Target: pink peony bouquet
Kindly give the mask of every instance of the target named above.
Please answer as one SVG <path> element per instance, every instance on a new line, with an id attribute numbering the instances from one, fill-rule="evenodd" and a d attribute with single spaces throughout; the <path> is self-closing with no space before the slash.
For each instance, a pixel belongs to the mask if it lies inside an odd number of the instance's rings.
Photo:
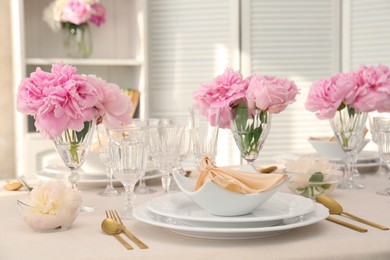
<path id="1" fill-rule="evenodd" d="M 207 84 L 203 84 L 198 90 L 194 92 L 193 97 L 195 101 L 195 106 L 200 108 L 217 107 L 221 109 L 220 122 L 219 126 L 222 128 L 229 128 L 231 120 L 231 111 L 236 106 L 240 104 L 246 106 L 249 110 L 258 108 L 263 111 L 269 111 L 272 115 L 284 111 L 287 106 L 295 101 L 295 97 L 299 92 L 294 82 L 286 79 L 281 79 L 271 76 L 263 76 L 255 74 L 244 79 L 240 73 L 231 68 L 227 68 L 222 75 L 219 75 Z"/>
<path id="2" fill-rule="evenodd" d="M 385 112 L 390 112 L 390 102 L 387 101 L 390 99 L 390 73 L 389 68 L 383 65 L 369 67 L 362 65 L 355 71 L 344 73 L 339 73 L 318 81 L 314 82 L 310 89 L 305 105 L 306 109 L 312 112 L 316 112 L 317 119 L 329 119 L 334 117 L 337 112 L 346 107 L 356 112 L 370 112 L 374 111 Z"/>
<path id="3" fill-rule="evenodd" d="M 22 81 L 18 89 L 17 98 L 17 110 L 25 114 L 35 117 L 35 125 L 37 129 L 44 137 L 52 140 L 61 135 L 64 130 L 69 129 L 80 131 L 84 128 L 84 123 L 92 120 L 95 118 L 101 118 L 104 124 L 108 127 L 118 127 L 122 124 L 127 124 L 131 122 L 131 112 L 133 108 L 130 98 L 122 92 L 118 86 L 107 82 L 93 75 L 79 75 L 76 68 L 62 63 L 52 64 L 51 72 L 47 72 L 43 71 L 39 68 L 27 78 Z"/>
<path id="4" fill-rule="evenodd" d="M 68 27 L 71 25 L 78 26 L 90 22 L 95 25 L 99 26 L 105 22 L 106 11 L 103 5 L 97 0 L 56 0 L 43 10 L 43 18 L 47 23 L 54 31 L 58 31 L 62 26 Z"/>

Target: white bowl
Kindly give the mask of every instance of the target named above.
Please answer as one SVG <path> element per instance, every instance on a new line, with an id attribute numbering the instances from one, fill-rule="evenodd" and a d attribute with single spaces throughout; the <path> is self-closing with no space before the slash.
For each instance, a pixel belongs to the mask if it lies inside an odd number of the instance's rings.
<path id="1" fill-rule="evenodd" d="M 345 154 L 338 141 L 334 141 L 318 140 L 308 139 L 308 141 L 313 147 L 316 151 L 318 155 L 326 157 L 333 159 L 340 159 L 344 158 Z M 370 140 L 370 139 L 365 138 L 360 144 L 357 149 L 358 153 L 360 153 Z"/>
<path id="2" fill-rule="evenodd" d="M 282 183 L 270 190 L 252 194 L 242 194 L 229 191 L 210 181 L 205 182 L 202 187 L 195 191 L 195 187 L 198 180 L 190 178 L 178 173 L 173 174 L 173 175 L 176 182 L 179 187 L 189 198 L 206 211 L 213 215 L 224 216 L 234 216 L 245 215 L 250 213 L 266 201 L 284 185 L 288 180 L 288 178 Z"/>

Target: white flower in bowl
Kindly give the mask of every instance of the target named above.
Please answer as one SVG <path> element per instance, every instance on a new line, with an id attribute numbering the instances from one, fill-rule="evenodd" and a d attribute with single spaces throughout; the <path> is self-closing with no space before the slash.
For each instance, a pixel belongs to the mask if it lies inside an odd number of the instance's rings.
<path id="1" fill-rule="evenodd" d="M 67 186 L 61 181 L 48 181 L 39 183 L 30 193 L 27 199 L 17 201 L 21 215 L 28 226 L 37 231 L 58 230 L 64 230 L 68 229 L 77 217 L 79 212 L 82 200 L 81 199 L 81 193 L 79 190 L 73 189 Z"/>

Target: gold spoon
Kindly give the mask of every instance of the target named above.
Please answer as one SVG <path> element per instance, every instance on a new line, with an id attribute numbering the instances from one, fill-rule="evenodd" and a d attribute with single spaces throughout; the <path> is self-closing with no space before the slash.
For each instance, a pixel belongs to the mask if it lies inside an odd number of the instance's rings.
<path id="1" fill-rule="evenodd" d="M 105 218 L 107 219 L 104 219 L 101 225 L 102 230 L 106 233 L 115 237 L 126 249 L 131 250 L 134 248 L 126 242 L 119 234 L 120 234 L 122 230 L 122 226 L 117 222 L 114 220 L 110 218 Z"/>
<path id="2" fill-rule="evenodd" d="M 343 215 L 350 217 L 350 218 L 360 222 L 374 227 L 383 230 L 389 230 L 389 228 L 372 222 L 361 218 L 346 212 L 344 212 L 342 206 L 336 201 L 327 195 L 321 194 L 316 197 L 316 201 L 322 204 L 329 209 L 330 213 L 330 214 Z"/>
<path id="3" fill-rule="evenodd" d="M 4 185 L 4 188 L 10 191 L 16 191 L 20 189 L 23 186 L 20 182 L 16 181 L 11 181 L 13 182 L 8 182 L 8 183 Z"/>

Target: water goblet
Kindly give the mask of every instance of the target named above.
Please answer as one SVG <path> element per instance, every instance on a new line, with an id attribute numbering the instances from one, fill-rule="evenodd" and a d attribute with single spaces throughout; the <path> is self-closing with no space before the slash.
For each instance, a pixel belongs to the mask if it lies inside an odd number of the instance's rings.
<path id="1" fill-rule="evenodd" d="M 142 119 L 136 118 L 132 120 L 131 125 L 138 126 L 136 127 L 141 127 L 145 129 L 150 126 L 155 126 L 159 124 L 160 120 L 161 119 L 154 118 L 150 118 Z M 147 186 L 146 182 L 144 178 L 141 178 L 139 182 L 137 187 L 135 189 L 135 193 L 138 194 L 149 194 L 157 192 L 155 191 L 157 190 L 150 188 L 152 187 Z"/>
<path id="2" fill-rule="evenodd" d="M 200 168 L 201 162 L 204 157 L 207 157 L 214 162 L 217 154 L 217 145 L 219 128 L 220 108 L 197 108 L 193 107 L 190 108 L 191 130 L 193 144 L 193 152 L 195 159 L 195 164 L 196 168 Z"/>
<path id="3" fill-rule="evenodd" d="M 111 159 L 109 151 L 109 139 L 108 132 L 106 128 L 103 124 L 100 124 L 96 126 L 96 130 L 99 146 L 99 156 L 100 160 L 104 163 L 106 169 L 105 170 L 106 174 L 108 178 L 108 182 L 104 190 L 103 191 L 98 193 L 99 195 L 104 196 L 116 196 L 120 195 L 120 192 L 116 189 L 114 188 L 113 183 L 113 173 L 111 165 Z"/>
<path id="4" fill-rule="evenodd" d="M 58 137 L 53 140 L 57 151 L 65 164 L 70 169 L 71 173 L 68 178 L 69 182 L 70 182 L 73 189 L 77 189 L 77 182 L 80 177 L 78 173 L 78 169 L 82 166 L 86 159 L 90 151 L 92 143 L 92 138 L 94 134 L 96 126 L 96 119 L 85 122 L 84 127 L 81 131 L 77 131 L 72 129 L 67 129 Z M 81 207 L 81 211 L 90 212 L 94 211 L 93 207 L 82 205 Z"/>
<path id="5" fill-rule="evenodd" d="M 378 118 L 387 118 L 389 117 L 384 117 L 376 113 L 370 113 L 369 116 L 369 121 L 370 131 L 372 136 L 372 140 L 378 147 L 377 135 L 378 129 L 377 122 Z M 375 174 L 376 177 L 385 177 L 387 174 L 386 166 L 385 165 L 380 155 L 379 158 L 379 167 L 376 173 Z M 378 149 L 379 151 L 379 146 Z"/>
<path id="6" fill-rule="evenodd" d="M 385 118 L 375 117 L 374 120 L 374 124 L 376 128 L 377 132 L 376 133 L 376 138 L 380 157 L 383 163 L 386 164 L 389 169 L 390 163 L 390 118 Z M 377 190 L 377 194 L 388 196 L 388 195 L 390 191 L 390 186 L 378 191 Z M 389 173 L 387 177 L 390 177 Z"/>
<path id="7" fill-rule="evenodd" d="M 348 106 L 342 109 L 337 111 L 335 116 L 330 121 L 331 126 L 334 133 L 339 143 L 345 154 L 345 158 L 344 173 L 343 180 L 337 188 L 344 189 L 361 189 L 365 187 L 364 185 L 358 184 L 354 182 L 352 174 L 353 154 L 353 150 L 355 150 L 364 138 L 364 133 L 365 125 L 367 117 L 367 113 L 359 112 L 352 111 Z"/>
<path id="8" fill-rule="evenodd" d="M 156 167 L 162 174 L 161 180 L 163 189 L 165 193 L 168 193 L 170 188 L 171 177 L 170 173 L 172 169 L 174 169 L 178 162 L 179 158 L 181 138 L 184 130 L 184 126 L 178 125 L 159 125 L 157 126 L 152 126 L 147 129 L 147 142 L 149 151 L 153 162 Z"/>
<path id="9" fill-rule="evenodd" d="M 110 129 L 109 132 L 110 139 L 109 140 L 109 145 L 114 175 L 123 185 L 125 190 L 124 196 L 125 204 L 124 210 L 120 212 L 123 219 L 133 219 L 133 210 L 135 202 L 135 196 L 134 189 L 137 182 L 144 176 L 147 162 L 147 150 L 145 144 L 145 132 L 142 128 L 137 128 L 127 127 L 129 128 L 117 129 Z"/>

